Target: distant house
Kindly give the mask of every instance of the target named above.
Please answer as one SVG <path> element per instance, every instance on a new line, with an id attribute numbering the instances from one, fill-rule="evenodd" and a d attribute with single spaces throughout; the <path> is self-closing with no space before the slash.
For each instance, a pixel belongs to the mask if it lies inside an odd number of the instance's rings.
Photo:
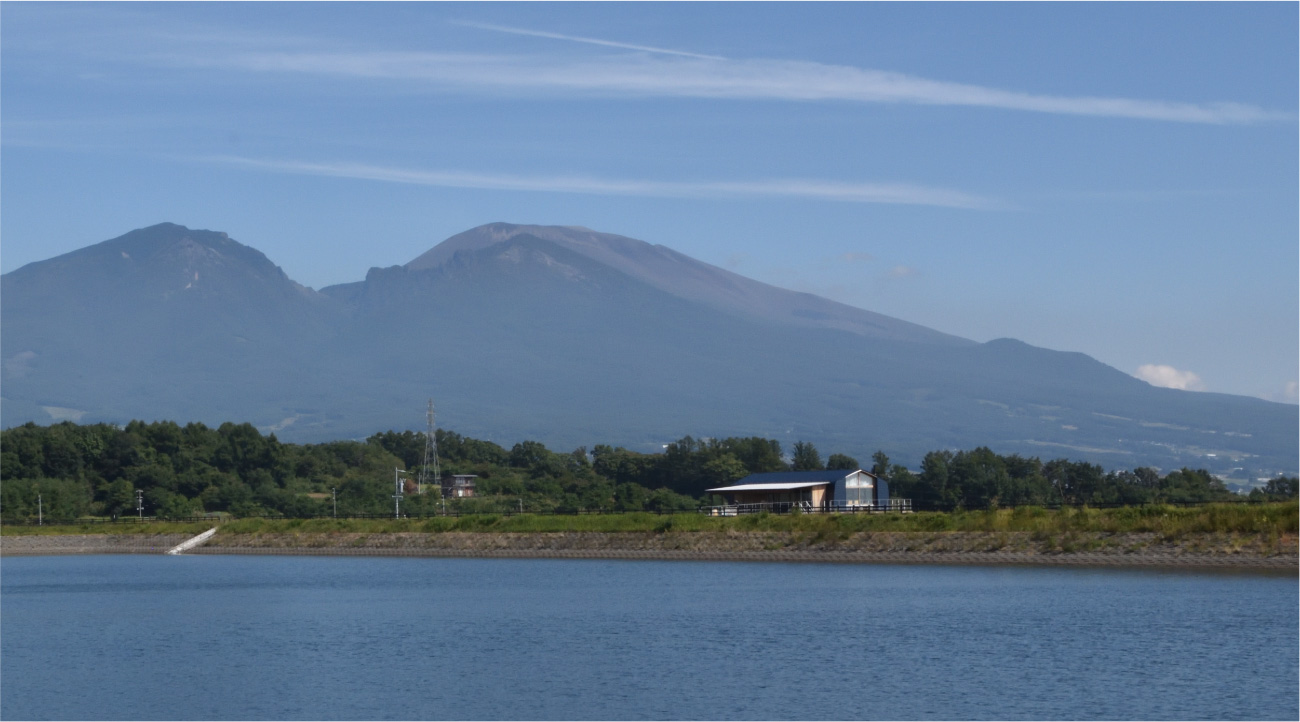
<path id="1" fill-rule="evenodd" d="M 866 470 L 829 470 L 763 473 L 750 475 L 729 486 L 707 489 L 709 493 L 722 495 L 728 499 L 727 506 L 717 507 L 715 513 L 730 514 L 766 510 L 782 512 L 798 509 L 809 512 L 828 511 L 899 511 L 910 510 L 910 500 L 891 500 L 887 482 Z"/>
<path id="2" fill-rule="evenodd" d="M 444 476 L 441 481 L 442 492 L 443 498 L 466 498 L 474 496 L 476 475 L 453 474 Z"/>

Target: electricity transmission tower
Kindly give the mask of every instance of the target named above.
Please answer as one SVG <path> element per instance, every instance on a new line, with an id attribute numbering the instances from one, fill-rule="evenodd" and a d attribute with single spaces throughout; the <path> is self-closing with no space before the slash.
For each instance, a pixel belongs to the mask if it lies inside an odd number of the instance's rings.
<path id="1" fill-rule="evenodd" d="M 435 428 L 435 416 L 433 400 L 429 398 L 427 414 L 427 427 L 423 461 L 418 477 L 417 484 L 418 493 L 424 494 L 426 482 L 439 485 L 439 493 L 441 493 L 441 479 L 438 458 Z"/>

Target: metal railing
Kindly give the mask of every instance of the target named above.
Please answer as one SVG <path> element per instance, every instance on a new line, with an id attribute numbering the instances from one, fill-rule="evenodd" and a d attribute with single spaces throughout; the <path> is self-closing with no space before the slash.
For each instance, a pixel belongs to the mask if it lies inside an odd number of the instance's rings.
<path id="1" fill-rule="evenodd" d="M 615 515 L 640 513 L 660 515 L 686 513 L 699 513 L 712 516 L 729 516 L 767 511 L 771 513 L 827 513 L 850 514 L 897 512 L 952 512 L 960 510 L 979 511 L 994 507 L 917 501 L 907 499 L 890 499 L 885 505 L 855 506 L 831 504 L 815 506 L 808 502 L 787 502 L 763 504 L 704 506 L 693 509 L 650 509 L 644 510 L 576 509 L 473 511 L 448 510 L 444 512 L 402 514 L 403 519 L 430 519 L 440 517 L 466 517 L 494 515 L 500 517 L 527 515 L 551 516 Z M 150 517 L 122 516 L 116 519 L 94 517 L 54 519 L 47 517 L 41 521 L 36 518 L 2 519 L 0 524 L 17 526 L 98 525 L 131 525 L 157 523 L 211 523 L 244 519 L 394 519 L 392 513 L 287 516 L 283 515 L 258 515 L 238 517 L 227 513 L 178 517 Z M 996 508 L 1009 509 L 1025 506 L 1054 510 L 1065 508 L 1102 509 L 1151 506 L 1194 507 L 1218 504 L 1251 505 L 1274 503 L 1268 500 L 1244 499 L 1151 502 L 1144 504 L 1104 503 L 1000 505 Z"/>
<path id="2" fill-rule="evenodd" d="M 117 525 L 131 525 L 157 523 L 214 523 L 250 519 L 283 520 L 373 519 L 390 521 L 395 519 L 393 512 L 370 514 L 333 514 L 290 516 L 273 514 L 238 516 L 233 514 L 173 517 L 122 517 L 117 519 L 94 517 L 54 519 L 46 517 L 42 522 L 34 518 L 10 519 L 0 520 L 0 524 L 19 526 Z M 527 515 L 540 516 L 574 516 L 640 514 L 667 515 L 703 512 L 702 508 L 676 509 L 617 510 L 611 509 L 566 509 L 532 510 L 505 509 L 498 511 L 470 511 L 452 510 L 423 513 L 402 513 L 401 520 L 424 520 L 438 518 L 454 518 L 484 516 L 511 517 Z"/>
<path id="3" fill-rule="evenodd" d="M 711 516 L 732 516 L 765 512 L 776 514 L 801 513 L 869 514 L 874 513 L 910 513 L 912 508 L 911 499 L 890 499 L 885 502 L 861 505 L 851 505 L 839 503 L 814 504 L 808 501 L 735 504 L 704 507 L 703 512 Z"/>

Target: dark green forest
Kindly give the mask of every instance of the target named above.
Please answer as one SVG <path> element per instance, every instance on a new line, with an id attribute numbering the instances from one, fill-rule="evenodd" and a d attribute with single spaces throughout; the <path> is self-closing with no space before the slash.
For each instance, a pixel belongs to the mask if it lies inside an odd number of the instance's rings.
<path id="1" fill-rule="evenodd" d="M 172 518 L 221 513 L 237 516 L 318 516 L 345 515 L 393 513 L 394 468 L 409 470 L 412 479 L 424 459 L 425 435 L 414 431 L 377 433 L 366 440 L 287 445 L 247 424 L 226 423 L 215 429 L 199 423 L 132 422 L 123 427 L 106 424 L 82 425 L 66 422 L 43 427 L 30 423 L 0 432 L 0 518 L 14 520 L 37 517 L 38 500 L 45 519 L 136 515 L 136 490 L 143 491 L 144 516 Z M 523 441 L 510 448 L 439 429 L 435 434 L 442 474 L 476 474 L 476 498 L 443 500 L 437 491 L 417 496 L 409 486 L 401 510 L 410 515 L 462 512 L 684 511 L 714 502 L 705 490 L 731 483 L 751 473 L 791 470 L 868 468 L 844 454 L 832 454 L 824 461 L 812 443 L 796 442 L 787 457 L 778 441 L 756 437 L 717 439 L 683 438 L 654 455 L 603 445 L 556 453 L 537 441 Z M 927 453 L 918 472 L 891 462 L 883 451 L 875 453 L 870 470 L 890 482 L 893 497 L 910 498 L 918 509 L 969 509 L 1031 505 L 1131 504 L 1241 500 L 1205 470 L 1183 469 L 1162 474 L 1148 468 L 1108 472 L 1095 464 L 1000 455 L 984 447 L 968 451 Z M 1297 479 L 1281 477 L 1250 493 L 1253 501 L 1296 498 Z"/>

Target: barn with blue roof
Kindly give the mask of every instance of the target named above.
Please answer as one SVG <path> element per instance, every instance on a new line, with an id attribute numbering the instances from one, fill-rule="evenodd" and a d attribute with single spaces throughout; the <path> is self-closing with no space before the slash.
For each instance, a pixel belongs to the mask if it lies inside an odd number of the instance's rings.
<path id="1" fill-rule="evenodd" d="M 709 493 L 722 495 L 728 499 L 728 507 L 722 507 L 731 513 L 762 510 L 787 511 L 797 508 L 806 511 L 900 510 L 901 505 L 891 501 L 887 482 L 872 473 L 860 469 L 852 470 L 833 470 L 799 471 L 752 474 L 729 486 L 707 489 Z"/>

